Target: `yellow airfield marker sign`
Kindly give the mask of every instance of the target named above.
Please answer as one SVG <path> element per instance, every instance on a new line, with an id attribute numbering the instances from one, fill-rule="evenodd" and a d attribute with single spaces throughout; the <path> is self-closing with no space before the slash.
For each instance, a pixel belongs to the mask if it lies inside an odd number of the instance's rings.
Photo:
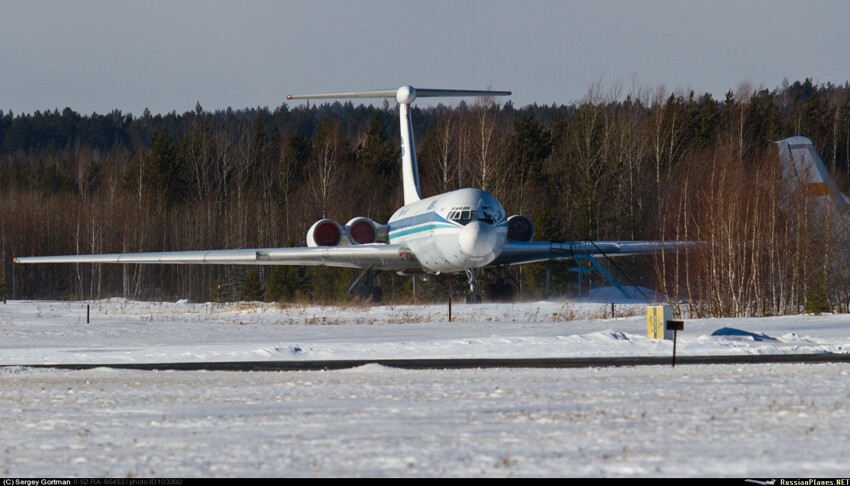
<path id="1" fill-rule="evenodd" d="M 673 339 L 673 330 L 667 329 L 666 322 L 672 319 L 672 307 L 665 305 L 647 306 L 647 337 L 650 339 Z"/>

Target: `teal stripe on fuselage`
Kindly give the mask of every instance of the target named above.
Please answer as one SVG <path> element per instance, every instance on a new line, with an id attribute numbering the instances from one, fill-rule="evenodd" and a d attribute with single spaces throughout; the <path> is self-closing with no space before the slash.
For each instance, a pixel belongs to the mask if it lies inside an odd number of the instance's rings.
<path id="1" fill-rule="evenodd" d="M 459 224 L 450 221 L 441 216 L 435 211 L 428 211 L 428 212 L 400 219 L 389 223 L 389 235 L 390 241 L 396 239 L 434 230 L 441 229 L 460 227 Z"/>
<path id="2" fill-rule="evenodd" d="M 405 218 L 389 223 L 389 236 L 390 240 L 415 234 L 439 229 L 454 228 L 462 228 L 460 224 L 446 219 L 433 211 L 428 212 Z M 505 220 L 497 225 L 497 227 L 507 227 L 507 221 Z"/>
<path id="3" fill-rule="evenodd" d="M 438 214 L 434 211 L 430 211 L 425 213 L 415 215 L 389 222 L 389 231 L 391 232 L 408 228 L 426 223 L 433 223 L 431 222 L 453 224 Z"/>
<path id="4" fill-rule="evenodd" d="M 391 231 L 389 235 L 390 240 L 423 232 L 435 230 L 437 229 L 454 228 L 459 226 L 446 223 L 432 223 L 416 227 L 405 229 L 400 229 L 395 231 Z"/>

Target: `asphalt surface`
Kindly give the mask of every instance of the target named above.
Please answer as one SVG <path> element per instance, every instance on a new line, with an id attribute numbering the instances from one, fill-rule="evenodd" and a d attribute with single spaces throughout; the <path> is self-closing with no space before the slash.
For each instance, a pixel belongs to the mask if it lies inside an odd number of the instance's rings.
<path id="1" fill-rule="evenodd" d="M 348 369 L 373 364 L 402 369 L 418 370 L 494 368 L 573 368 L 659 366 L 672 366 L 672 357 L 593 357 L 589 358 L 489 359 L 417 359 L 298 361 L 193 362 L 173 363 L 69 364 L 1 365 L 7 367 L 43 368 L 71 370 L 85 370 L 97 368 L 105 368 L 139 370 L 229 371 L 308 371 Z M 706 356 L 677 356 L 675 365 L 743 364 L 790 363 L 850 363 L 850 354 L 827 354 L 736 355 Z"/>

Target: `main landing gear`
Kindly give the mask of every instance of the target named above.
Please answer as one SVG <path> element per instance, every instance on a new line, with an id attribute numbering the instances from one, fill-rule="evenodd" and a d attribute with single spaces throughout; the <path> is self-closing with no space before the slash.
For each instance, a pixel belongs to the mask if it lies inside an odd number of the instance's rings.
<path id="1" fill-rule="evenodd" d="M 374 303 L 380 303 L 383 299 L 383 291 L 381 287 L 374 285 L 374 278 L 377 273 L 378 272 L 370 268 L 365 268 L 348 289 L 349 294 L 356 292 L 355 294 L 360 301 L 365 301 L 370 300 Z"/>

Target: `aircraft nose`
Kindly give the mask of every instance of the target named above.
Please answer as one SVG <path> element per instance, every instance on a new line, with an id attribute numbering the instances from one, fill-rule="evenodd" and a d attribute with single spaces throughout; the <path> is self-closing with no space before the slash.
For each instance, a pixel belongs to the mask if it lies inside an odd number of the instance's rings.
<path id="1" fill-rule="evenodd" d="M 498 240 L 495 226 L 486 222 L 476 221 L 471 221 L 460 231 L 459 242 L 462 251 L 468 255 L 475 257 L 484 257 L 493 253 Z"/>

